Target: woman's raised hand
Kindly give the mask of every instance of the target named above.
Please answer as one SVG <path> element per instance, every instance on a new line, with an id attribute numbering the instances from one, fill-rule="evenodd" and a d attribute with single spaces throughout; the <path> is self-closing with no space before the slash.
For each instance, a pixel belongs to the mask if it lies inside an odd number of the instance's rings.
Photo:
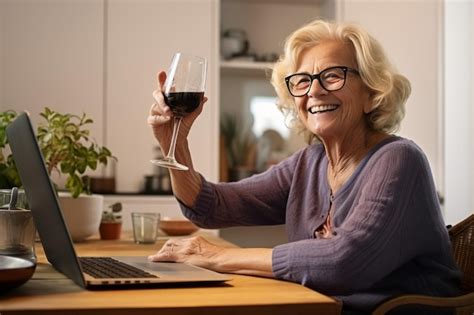
<path id="1" fill-rule="evenodd" d="M 153 131 L 155 137 L 160 143 L 163 146 L 167 149 L 171 138 L 173 127 L 173 122 L 172 120 L 173 114 L 169 106 L 166 104 L 163 93 L 163 87 L 167 77 L 165 72 L 161 71 L 157 76 L 158 86 L 157 90 L 153 90 L 153 97 L 155 101 L 151 106 L 147 120 Z M 182 122 L 178 139 L 185 140 L 194 121 L 201 112 L 204 104 L 208 100 L 205 96 L 197 109 L 184 117 Z"/>

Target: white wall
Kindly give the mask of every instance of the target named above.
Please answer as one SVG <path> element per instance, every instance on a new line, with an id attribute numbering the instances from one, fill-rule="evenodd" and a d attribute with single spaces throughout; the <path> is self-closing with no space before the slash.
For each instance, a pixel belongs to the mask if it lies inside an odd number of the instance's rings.
<path id="1" fill-rule="evenodd" d="M 0 10 L 3 17 L 0 65 L 3 91 L 0 105 L 0 109 L 30 110 L 35 122 L 39 118 L 38 113 L 46 105 L 56 110 L 80 115 L 84 112 L 96 122 L 91 128 L 91 133 L 96 136 L 98 142 L 102 142 L 102 111 L 102 47 L 103 37 L 102 28 L 103 6 L 102 1 L 88 0 L 52 1 L 10 0 L 0 0 Z"/>
<path id="2" fill-rule="evenodd" d="M 472 108 L 474 103 L 474 64 L 473 60 L 474 48 L 474 4 L 470 1 L 451 1 L 446 1 L 445 8 L 445 97 L 444 101 L 445 105 L 445 176 L 446 198 L 445 207 L 446 221 L 451 224 L 460 221 L 470 213 L 474 213 L 474 168 L 472 164 L 474 159 L 474 143 L 473 132 L 474 112 Z"/>
<path id="3" fill-rule="evenodd" d="M 156 74 L 162 70 L 168 71 L 169 64 L 174 53 L 178 51 L 187 51 L 208 58 L 209 64 L 206 88 L 206 94 L 209 98 L 202 113 L 193 126 L 189 138 L 190 149 L 193 154 L 194 166 L 209 179 L 216 180 L 218 175 L 217 151 L 218 145 L 217 137 L 212 136 L 218 134 L 218 107 L 216 82 L 217 64 L 211 60 L 216 60 L 218 52 L 217 46 L 217 30 L 216 1 L 188 0 L 162 0 L 158 1 L 142 0 L 115 0 L 107 2 L 107 77 L 106 92 L 107 98 L 104 104 L 106 110 L 105 123 L 108 127 L 105 139 L 107 145 L 119 158 L 116 176 L 118 191 L 137 191 L 143 184 L 143 176 L 153 174 L 156 167 L 148 161 L 156 156 L 154 149 L 157 144 L 146 122 L 146 117 L 153 101 L 152 90 L 156 88 Z"/>
<path id="4" fill-rule="evenodd" d="M 442 103 L 442 35 L 442 14 L 443 10 L 442 1 L 431 0 L 380 1 L 372 0 L 341 0 L 344 4 L 341 14 L 341 20 L 359 22 L 376 38 L 381 42 L 389 58 L 402 74 L 408 77 L 412 85 L 412 93 L 406 105 L 406 116 L 402 123 L 399 134 L 416 142 L 423 150 L 427 156 L 431 166 L 437 188 L 440 192 L 444 192 Z"/>
<path id="5" fill-rule="evenodd" d="M 1 88 L 0 110 L 13 109 L 18 111 L 27 109 L 31 112 L 34 122 L 39 120 L 38 112 L 48 105 L 57 111 L 78 114 L 86 113 L 95 120 L 90 131 L 99 144 L 105 144 L 119 160 L 116 166 L 117 192 L 137 192 L 143 189 L 144 175 L 152 175 L 156 168 L 148 161 L 156 156 L 154 148 L 157 144 L 145 119 L 153 99 L 151 93 L 156 87 L 156 72 L 167 69 L 173 53 L 179 51 L 189 51 L 210 59 L 206 90 L 209 100 L 190 133 L 189 140 L 195 167 L 211 180 L 218 179 L 218 115 L 218 96 L 217 87 L 218 61 L 218 0 L 212 0 L 0 0 L 0 9 L 2 18 L 0 70 Z"/>

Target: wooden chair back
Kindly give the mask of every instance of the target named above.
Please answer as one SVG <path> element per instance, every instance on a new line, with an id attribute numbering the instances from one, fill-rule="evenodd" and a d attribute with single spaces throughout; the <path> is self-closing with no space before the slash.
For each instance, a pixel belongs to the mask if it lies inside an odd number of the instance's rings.
<path id="1" fill-rule="evenodd" d="M 464 293 L 470 292 L 474 292 L 474 214 L 450 228 L 449 233 L 453 248 L 454 253 L 454 257 L 459 267 L 463 273 L 461 288 Z"/>

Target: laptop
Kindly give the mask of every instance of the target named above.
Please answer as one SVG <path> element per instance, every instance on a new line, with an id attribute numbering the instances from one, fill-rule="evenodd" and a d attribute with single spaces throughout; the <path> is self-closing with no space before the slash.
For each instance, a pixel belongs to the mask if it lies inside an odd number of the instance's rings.
<path id="1" fill-rule="evenodd" d="M 23 112 L 7 127 L 7 136 L 14 160 L 24 187 L 35 224 L 41 240 L 47 259 L 55 268 L 80 286 L 87 289 L 123 286 L 134 286 L 169 283 L 203 283 L 222 282 L 230 280 L 229 276 L 221 274 L 202 268 L 182 263 L 149 262 L 146 257 L 140 256 L 114 257 L 78 257 L 63 217 L 54 187 L 47 172 L 42 154 L 38 145 L 28 113 Z M 122 269 L 126 276 L 121 273 Z"/>

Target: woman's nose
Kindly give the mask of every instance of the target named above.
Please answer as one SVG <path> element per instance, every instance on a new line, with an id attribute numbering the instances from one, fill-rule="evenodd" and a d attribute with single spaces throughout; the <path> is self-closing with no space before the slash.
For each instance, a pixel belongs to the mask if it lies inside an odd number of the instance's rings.
<path id="1" fill-rule="evenodd" d="M 320 80 L 314 79 L 307 94 L 309 98 L 310 97 L 314 97 L 320 95 L 324 95 L 328 93 L 328 91 L 322 87 L 322 86 L 319 81 Z"/>

